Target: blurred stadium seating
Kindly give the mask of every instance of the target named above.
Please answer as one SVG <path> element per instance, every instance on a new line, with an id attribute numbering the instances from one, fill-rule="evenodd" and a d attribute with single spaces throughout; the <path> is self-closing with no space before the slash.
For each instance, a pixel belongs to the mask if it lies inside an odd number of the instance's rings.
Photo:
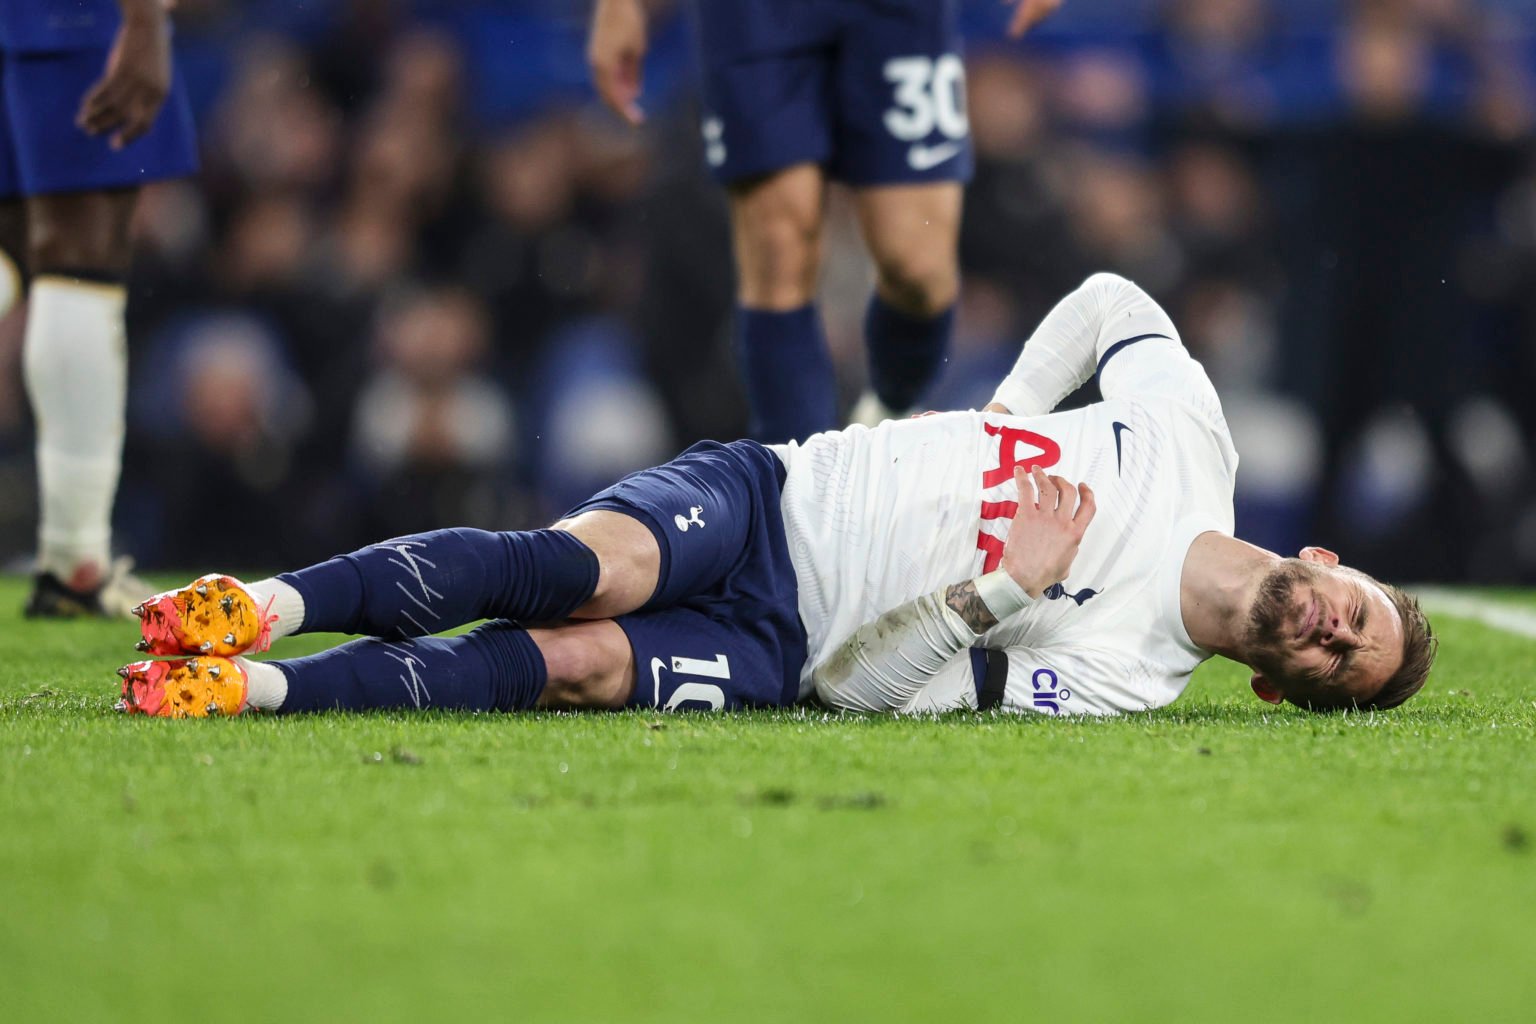
<path id="1" fill-rule="evenodd" d="M 723 200 L 704 175 L 695 125 L 687 12 L 664 2 L 647 76 L 648 127 L 634 136 L 593 105 L 583 62 L 585 3 L 559 1 L 179 0 L 178 62 L 194 92 L 206 156 L 201 180 L 150 188 L 141 207 L 130 319 L 133 389 L 127 469 L 118 508 L 120 543 L 149 567 L 274 567 L 312 560 L 384 535 L 448 524 L 523 527 L 546 521 L 593 487 L 703 437 L 738 437 L 745 419 L 726 327 L 731 284 Z M 1005 44 L 996 0 L 968 1 L 970 109 L 979 158 L 961 244 L 965 281 L 956 345 L 934 407 L 978 406 L 1054 298 L 1098 268 L 1131 275 L 1164 301 L 1223 392 L 1241 453 L 1239 532 L 1285 552 L 1316 539 L 1386 577 L 1536 581 L 1536 147 L 1536 45 L 1528 0 L 1075 0 L 1024 45 Z M 32 547 L 31 440 L 17 371 L 19 331 L 0 323 L 0 556 L 20 562 Z M 834 205 L 823 309 L 847 396 L 861 388 L 860 324 L 868 275 L 848 212 Z M 182 500 L 191 477 L 217 482 L 219 514 Z"/>

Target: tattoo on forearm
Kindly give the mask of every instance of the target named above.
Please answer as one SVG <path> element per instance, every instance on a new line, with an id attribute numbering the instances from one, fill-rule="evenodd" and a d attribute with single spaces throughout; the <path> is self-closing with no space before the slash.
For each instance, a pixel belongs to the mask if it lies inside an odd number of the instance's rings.
<path id="1" fill-rule="evenodd" d="M 979 596 L 973 580 L 951 585 L 946 592 L 946 604 L 959 615 L 975 633 L 980 634 L 996 625 L 998 620 Z"/>

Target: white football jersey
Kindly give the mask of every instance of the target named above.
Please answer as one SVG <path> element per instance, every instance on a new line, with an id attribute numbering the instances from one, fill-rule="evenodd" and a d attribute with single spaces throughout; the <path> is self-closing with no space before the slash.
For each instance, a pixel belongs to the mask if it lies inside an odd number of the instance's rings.
<path id="1" fill-rule="evenodd" d="M 1035 467 L 1093 487 L 1098 507 L 1067 579 L 980 638 L 977 646 L 1006 652 L 1006 680 L 991 699 L 1008 710 L 1104 714 L 1160 707 L 1178 697 L 1196 666 L 1211 655 L 1191 642 L 1180 615 L 1180 577 L 1188 546 L 1203 531 L 1232 532 L 1236 456 L 1214 388 L 1168 327 L 1164 334 L 1132 337 L 1108 349 L 1098 366 L 1105 401 L 1082 409 L 1028 417 L 961 411 L 816 435 L 803 443 L 774 446 L 789 470 L 781 501 L 810 653 L 801 677 L 801 696 L 813 692 L 812 671 L 856 629 L 896 606 L 998 567 L 1018 499 L 1013 469 Z M 981 683 L 964 651 L 907 706 L 906 711 L 977 707 Z"/>

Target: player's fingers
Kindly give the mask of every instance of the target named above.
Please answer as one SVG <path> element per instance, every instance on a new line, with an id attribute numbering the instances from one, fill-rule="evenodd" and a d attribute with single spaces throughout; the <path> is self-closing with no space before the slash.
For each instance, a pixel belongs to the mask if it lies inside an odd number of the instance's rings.
<path id="1" fill-rule="evenodd" d="M 1064 477 L 1052 476 L 1051 480 L 1056 485 L 1058 496 L 1058 505 L 1055 513 L 1070 520 L 1076 507 L 1077 501 L 1077 488 Z"/>
<path id="2" fill-rule="evenodd" d="M 1025 509 L 1030 503 L 1037 511 L 1041 506 L 1041 500 L 1039 491 L 1036 483 L 1029 472 L 1023 468 L 1016 466 L 1013 471 L 1020 509 Z"/>
<path id="3" fill-rule="evenodd" d="M 1054 512 L 1058 504 L 1059 498 L 1054 478 L 1050 477 L 1039 466 L 1032 468 L 1032 477 L 1040 497 L 1040 507 L 1047 512 Z"/>
<path id="4" fill-rule="evenodd" d="M 621 117 L 625 116 L 624 105 L 619 94 L 617 61 L 608 55 L 591 54 L 589 58 L 589 64 L 594 88 L 605 106 Z"/>
<path id="5" fill-rule="evenodd" d="M 153 123 L 159 107 L 159 97 L 152 94 L 141 96 L 126 112 L 122 125 L 114 135 L 112 141 L 113 148 L 120 148 L 131 143 L 145 134 Z"/>
<path id="6" fill-rule="evenodd" d="M 1096 513 L 1096 499 L 1093 491 L 1088 483 L 1083 482 L 1078 487 L 1079 504 L 1073 521 L 1081 530 L 1085 530 Z"/>
<path id="7" fill-rule="evenodd" d="M 620 64 L 618 77 L 619 91 L 623 100 L 625 118 L 632 125 L 637 126 L 644 121 L 644 114 L 638 102 L 642 89 L 642 55 L 637 52 L 624 54 Z"/>
<path id="8" fill-rule="evenodd" d="M 116 91 L 111 80 L 103 80 L 91 88 L 83 99 L 76 118 L 77 126 L 93 135 L 116 123 Z"/>
<path id="9" fill-rule="evenodd" d="M 1007 31 L 1010 38 L 1019 38 L 1050 14 L 1060 7 L 1061 0 L 1018 0 Z"/>

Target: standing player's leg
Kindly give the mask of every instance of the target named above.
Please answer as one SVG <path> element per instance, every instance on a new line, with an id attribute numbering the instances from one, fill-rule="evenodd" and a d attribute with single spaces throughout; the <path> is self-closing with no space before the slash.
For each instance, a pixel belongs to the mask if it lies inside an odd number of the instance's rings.
<path id="1" fill-rule="evenodd" d="M 28 227 L 27 260 L 31 282 L 23 361 L 24 377 L 36 421 L 36 447 L 39 478 L 38 579 L 28 613 L 55 614 L 99 597 L 111 569 L 111 513 L 121 467 L 126 399 L 125 278 L 129 257 L 129 230 L 137 189 L 31 196 L 26 202 Z"/>
<path id="2" fill-rule="evenodd" d="M 959 286 L 958 241 L 963 192 L 958 181 L 908 185 L 870 186 L 857 191 L 856 204 L 863 234 L 877 270 L 877 283 L 866 312 L 865 327 L 871 391 L 885 409 L 900 415 L 913 409 L 939 374 L 948 349 Z"/>
<path id="3" fill-rule="evenodd" d="M 860 6 L 850 17 L 836 75 L 839 129 L 831 176 L 855 187 L 862 230 L 877 268 L 878 282 L 865 318 L 872 390 L 854 417 L 867 422 L 913 409 L 939 373 L 947 350 L 958 286 L 958 241 L 962 188 L 973 167 L 955 0 Z"/>
<path id="4" fill-rule="evenodd" d="M 146 182 L 186 176 L 197 169 L 197 156 L 189 102 L 182 84 L 173 79 L 164 5 L 140 4 L 142 16 L 122 20 L 113 45 L 64 25 L 33 26 L 56 37 L 57 45 L 3 56 L 3 101 L 18 192 L 26 197 L 30 299 L 24 346 L 24 374 L 36 417 L 40 504 L 38 576 L 27 609 L 28 615 L 122 614 L 149 591 L 110 558 L 110 517 L 120 471 L 126 397 L 125 280 L 130 254 L 129 227 L 139 187 Z"/>
<path id="5" fill-rule="evenodd" d="M 823 166 L 831 155 L 834 112 L 829 105 L 837 31 L 836 5 L 772 0 L 724 0 L 696 5 L 703 90 L 705 155 L 714 176 L 728 191 L 737 277 L 736 335 L 752 414 L 752 434 L 762 442 L 797 440 L 838 425 L 835 375 L 814 300 L 820 263 L 826 177 Z"/>
<path id="6" fill-rule="evenodd" d="M 765 443 L 798 440 L 836 426 L 837 407 L 835 375 L 814 300 L 820 265 L 826 182 L 820 166 L 802 163 L 729 188 L 729 197 L 737 280 L 736 330 L 752 413 L 752 433 Z"/>
<path id="7" fill-rule="evenodd" d="M 0 319 L 6 317 L 23 299 L 26 292 L 26 228 L 25 207 L 19 197 L 0 198 Z M 5 197 L 4 185 L 0 183 L 0 197 Z M 0 170 L 0 182 L 5 174 Z"/>

